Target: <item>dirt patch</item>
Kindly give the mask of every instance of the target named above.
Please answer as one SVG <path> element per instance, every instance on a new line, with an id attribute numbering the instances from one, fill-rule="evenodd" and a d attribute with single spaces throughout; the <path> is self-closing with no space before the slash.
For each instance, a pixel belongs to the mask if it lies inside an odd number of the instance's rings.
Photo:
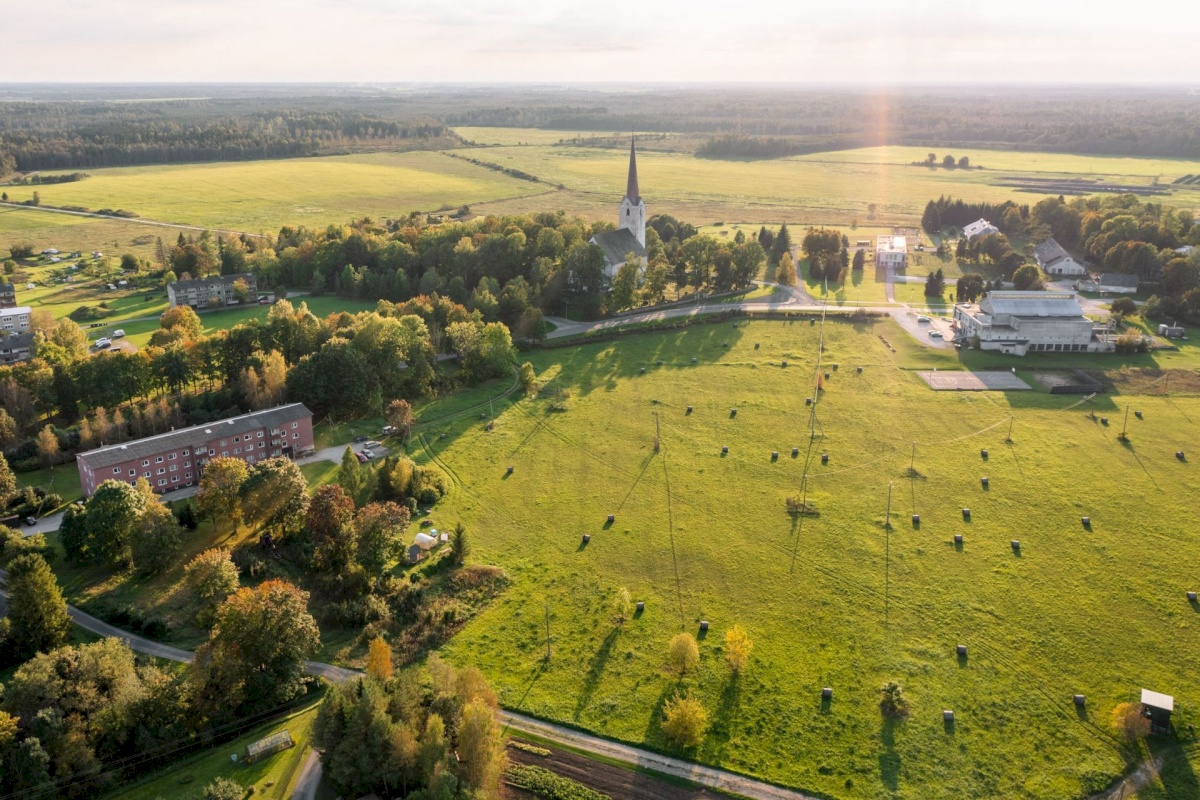
<path id="1" fill-rule="evenodd" d="M 696 789 L 679 786 L 654 777 L 550 747 L 551 755 L 543 757 L 510 746 L 507 753 L 511 762 L 541 767 L 608 795 L 616 800 L 627 798 L 637 798 L 641 800 L 691 800 L 725 798 L 729 796 L 707 789 Z M 514 798 L 530 798 L 534 796 L 506 785 L 508 796 Z"/>
<path id="2" fill-rule="evenodd" d="M 1030 373 L 1031 378 L 1046 389 L 1052 389 L 1056 387 L 1081 385 L 1080 383 L 1071 373 L 1067 372 L 1036 371 Z"/>
<path id="3" fill-rule="evenodd" d="M 1166 370 L 1149 368 L 1122 367 L 1124 368 L 1088 373 L 1106 386 L 1123 394 L 1138 395 L 1200 395 L 1200 371 L 1179 369 Z"/>
<path id="4" fill-rule="evenodd" d="M 934 391 L 992 391 L 1031 390 L 1030 386 L 1010 372 L 982 371 L 977 372 L 955 371 L 935 371 L 929 372 L 921 371 L 917 373 Z"/>

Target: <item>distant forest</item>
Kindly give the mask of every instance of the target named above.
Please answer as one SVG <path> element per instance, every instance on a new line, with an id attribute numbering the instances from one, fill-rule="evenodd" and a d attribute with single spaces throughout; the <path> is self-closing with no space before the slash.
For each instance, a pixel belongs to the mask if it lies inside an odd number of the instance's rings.
<path id="1" fill-rule="evenodd" d="M 499 126 L 587 132 L 640 131 L 682 134 L 699 156 L 714 158 L 766 158 L 880 144 L 1037 150 L 1088 154 L 1200 158 L 1200 95 L 1181 87 L 912 87 L 889 90 L 743 86 L 703 87 L 650 87 L 636 93 L 620 87 L 311 86 L 111 86 L 0 86 L 0 177 L 9 172 L 165 163 L 293 157 L 369 150 L 462 147 L 451 126 Z"/>

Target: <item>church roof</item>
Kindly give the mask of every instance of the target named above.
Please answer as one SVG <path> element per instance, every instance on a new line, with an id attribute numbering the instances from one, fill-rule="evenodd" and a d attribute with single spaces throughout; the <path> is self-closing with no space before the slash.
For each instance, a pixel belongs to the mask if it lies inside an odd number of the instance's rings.
<path id="1" fill-rule="evenodd" d="M 631 137 L 631 147 L 627 185 L 626 197 L 636 204 L 640 199 L 640 194 L 638 182 L 636 161 L 635 142 Z"/>
<path id="2" fill-rule="evenodd" d="M 626 262 L 628 254 L 632 253 L 644 259 L 647 253 L 645 248 L 638 240 L 634 232 L 626 228 L 621 228 L 593 235 L 592 242 L 597 245 L 603 250 L 606 262 L 611 266 Z"/>

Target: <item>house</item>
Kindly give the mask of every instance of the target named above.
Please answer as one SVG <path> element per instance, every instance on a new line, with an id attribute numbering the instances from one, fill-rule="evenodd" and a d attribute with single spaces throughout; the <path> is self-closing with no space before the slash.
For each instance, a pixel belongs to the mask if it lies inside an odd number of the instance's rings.
<path id="1" fill-rule="evenodd" d="M 197 308 L 217 307 L 239 303 L 234 290 L 234 282 L 245 281 L 248 291 L 245 299 L 250 300 L 257 296 L 257 279 L 251 272 L 231 275 L 216 275 L 205 278 L 175 281 L 167 285 L 170 306 L 188 305 Z"/>
<path id="2" fill-rule="evenodd" d="M 1071 276 L 1087 274 L 1084 265 L 1073 257 L 1052 238 L 1050 238 L 1037 245 L 1034 250 L 1034 255 L 1039 267 L 1048 275 L 1055 276 Z"/>
<path id="3" fill-rule="evenodd" d="M 126 481 L 133 484 L 140 478 L 146 478 L 157 493 L 197 484 L 205 462 L 216 456 L 239 458 L 249 464 L 276 456 L 292 457 L 313 446 L 312 414 L 303 404 L 294 403 L 119 444 L 108 445 L 79 454 L 76 459 L 83 495 L 88 497 L 106 480 Z"/>
<path id="4" fill-rule="evenodd" d="M 17 363 L 27 360 L 32 357 L 34 344 L 34 333 L 12 333 L 2 332 L 0 336 L 0 365 L 8 365 Z"/>
<path id="5" fill-rule="evenodd" d="M 1170 720 L 1173 710 L 1174 697 L 1142 688 L 1141 695 L 1141 702 L 1146 716 L 1150 721 L 1151 733 L 1160 734 L 1168 734 L 1170 730 Z"/>
<path id="6" fill-rule="evenodd" d="M 1139 278 L 1136 274 L 1114 273 L 1103 273 L 1097 277 L 1093 275 L 1089 281 L 1076 281 L 1075 288 L 1080 291 L 1085 291 L 1115 294 L 1133 294 L 1137 292 L 1139 285 Z"/>
<path id="7" fill-rule="evenodd" d="M 974 222 L 967 224 L 962 230 L 964 238 L 969 241 L 977 237 L 1000 233 L 999 229 L 985 219 L 982 218 Z"/>
<path id="8" fill-rule="evenodd" d="M 876 241 L 876 261 L 877 267 L 887 267 L 897 270 L 904 270 L 907 263 L 907 237 L 899 235 L 879 235 Z"/>
<path id="9" fill-rule="evenodd" d="M 10 309 L 16 307 L 16 300 L 15 287 L 13 283 L 9 282 L 5 283 L 0 283 L 0 309 Z"/>
<path id="10" fill-rule="evenodd" d="M 30 331 L 30 322 L 31 308 L 26 306 L 0 309 L 0 330 L 17 333 Z"/>
<path id="11" fill-rule="evenodd" d="M 958 332 L 956 337 L 959 341 L 978 339 L 980 349 L 1024 356 L 1030 352 L 1113 352 L 1116 343 L 1084 315 L 1076 295 L 1068 292 L 1012 291 L 991 291 L 976 304 L 956 304 L 954 308 L 954 326 Z"/>
<path id="12" fill-rule="evenodd" d="M 600 247 L 605 258 L 605 274 L 611 280 L 631 254 L 645 261 L 647 254 L 645 246 L 646 238 L 646 206 L 640 194 L 637 172 L 635 142 L 631 140 L 631 146 L 626 193 L 619 206 L 618 227 L 614 230 L 596 234 L 588 242 Z"/>

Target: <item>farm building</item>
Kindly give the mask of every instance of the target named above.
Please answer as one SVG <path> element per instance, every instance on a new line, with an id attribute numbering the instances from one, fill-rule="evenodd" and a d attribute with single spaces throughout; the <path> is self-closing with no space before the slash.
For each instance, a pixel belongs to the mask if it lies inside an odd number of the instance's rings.
<path id="1" fill-rule="evenodd" d="M 970 223 L 963 227 L 963 237 L 969 241 L 977 237 L 998 233 L 1000 230 L 985 219 L 982 218 L 974 222 Z"/>
<path id="2" fill-rule="evenodd" d="M 1170 727 L 1170 719 L 1173 711 L 1174 697 L 1142 688 L 1141 695 L 1141 703 L 1150 722 L 1152 733 L 1163 734 L 1169 733 Z"/>
<path id="3" fill-rule="evenodd" d="M 10 309 L 16 307 L 16 297 L 14 284 L 10 282 L 5 283 L 0 283 L 0 309 Z"/>
<path id="4" fill-rule="evenodd" d="M 114 445 L 104 446 L 78 455 L 76 460 L 83 496 L 90 496 L 102 482 L 110 479 L 135 483 L 140 478 L 146 478 L 157 493 L 195 485 L 206 462 L 216 456 L 239 458 L 250 464 L 275 456 L 290 457 L 313 446 L 312 414 L 303 404 L 294 403 Z"/>
<path id="5" fill-rule="evenodd" d="M 976 304 L 955 304 L 954 320 L 959 340 L 970 340 L 978 336 L 980 349 L 1022 356 L 1030 352 L 1111 352 L 1116 346 L 1084 315 L 1075 294 L 1066 292 L 1016 291 L 991 291 Z"/>
<path id="6" fill-rule="evenodd" d="M 1087 281 L 1077 281 L 1075 285 L 1076 290 L 1085 291 L 1118 294 L 1133 294 L 1137 292 L 1140 283 L 1138 275 L 1121 273 L 1104 273 L 1097 276 L 1093 276 Z"/>
<path id="7" fill-rule="evenodd" d="M 1084 265 L 1073 257 L 1052 238 L 1050 238 L 1037 245 L 1034 250 L 1034 255 L 1039 267 L 1050 276 L 1071 276 L 1087 274 Z"/>
<path id="8" fill-rule="evenodd" d="M 218 307 L 238 303 L 234 285 L 238 281 L 244 281 L 247 287 L 246 300 L 255 300 L 257 295 L 257 279 L 251 272 L 231 275 L 216 275 L 201 279 L 176 281 L 168 284 L 168 297 L 170 306 L 188 305 L 197 308 Z"/>
<path id="9" fill-rule="evenodd" d="M 589 243 L 601 247 L 605 260 L 605 274 L 611 280 L 631 254 L 645 261 L 646 255 L 646 206 L 640 194 L 637 172 L 635 142 L 631 141 L 631 146 L 626 193 L 620 204 L 617 229 L 594 235 Z"/>
<path id="10" fill-rule="evenodd" d="M 33 355 L 34 335 L 28 332 L 18 333 L 0 332 L 0 364 L 9 365 L 27 360 Z"/>
<path id="11" fill-rule="evenodd" d="M 907 265 L 907 237 L 898 235 L 879 235 L 876 242 L 876 263 L 878 267 L 889 267 L 902 271 Z"/>
<path id="12" fill-rule="evenodd" d="M 16 307 L 0 309 L 0 330 L 12 333 L 22 333 L 30 331 L 30 319 L 31 309 L 27 306 Z"/>

